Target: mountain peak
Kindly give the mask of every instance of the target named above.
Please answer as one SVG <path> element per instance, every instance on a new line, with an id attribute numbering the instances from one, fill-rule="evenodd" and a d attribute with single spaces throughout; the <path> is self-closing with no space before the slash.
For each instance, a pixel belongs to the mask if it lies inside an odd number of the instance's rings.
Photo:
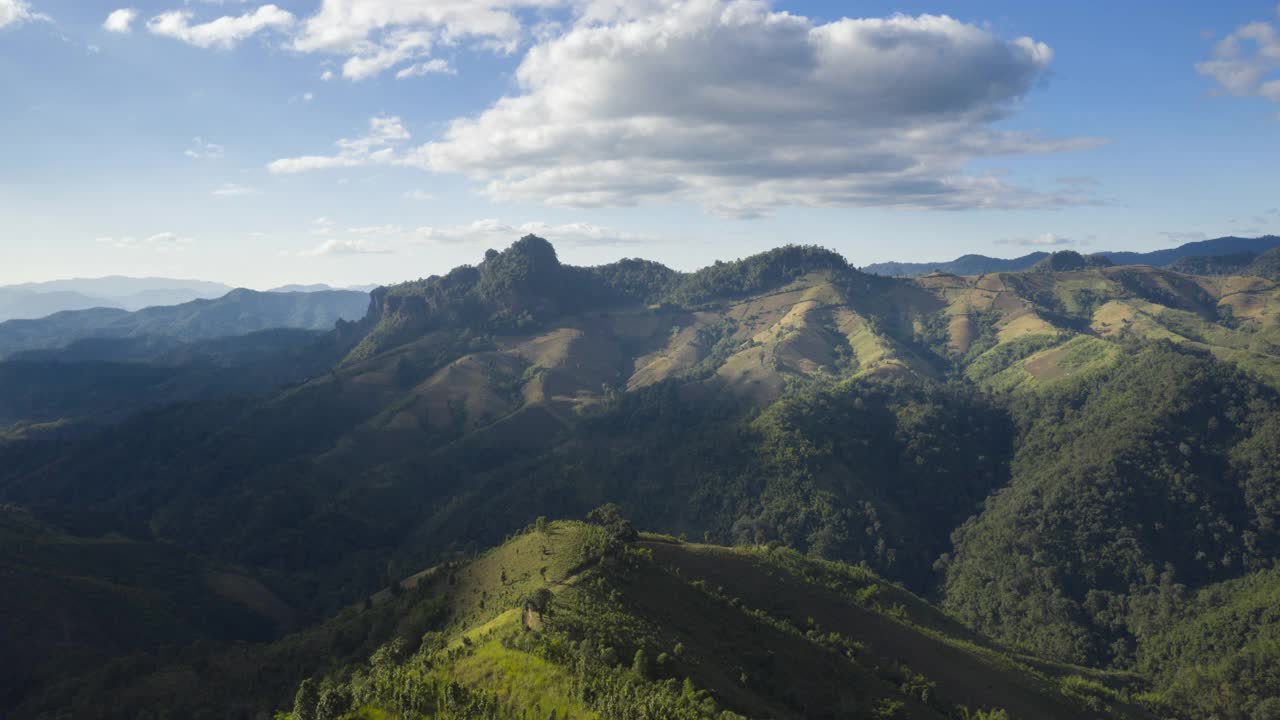
<path id="1" fill-rule="evenodd" d="M 1101 255 L 1090 255 L 1086 256 L 1072 250 L 1064 250 L 1055 252 L 1036 263 L 1032 268 L 1033 271 L 1042 272 L 1058 272 L 1075 271 L 1103 267 L 1109 267 L 1115 265 L 1111 260 Z"/>

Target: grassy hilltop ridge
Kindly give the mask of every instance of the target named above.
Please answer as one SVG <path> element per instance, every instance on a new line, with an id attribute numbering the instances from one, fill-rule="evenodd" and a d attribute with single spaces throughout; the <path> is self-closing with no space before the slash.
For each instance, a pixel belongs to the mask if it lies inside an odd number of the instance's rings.
<path id="1" fill-rule="evenodd" d="M 955 623 L 913 596 L 857 567 L 817 561 L 778 547 L 725 548 L 648 535 L 629 541 L 613 526 L 541 522 L 472 561 L 452 563 L 415 576 L 344 611 L 325 625 L 267 646 L 201 661 L 202 675 L 192 675 L 179 663 L 159 670 L 153 679 L 117 689 L 119 705 L 77 711 L 77 717 L 130 717 L 130 703 L 164 703 L 190 717 L 254 714 L 282 704 L 293 709 L 288 717 L 451 717 L 663 718 L 800 717 L 897 718 L 995 717 L 1076 718 L 1146 718 L 1131 698 L 1142 683 L 1134 676 L 1053 665 L 1008 653 Z M 349 664 L 312 652 L 361 625 L 379 639 L 376 650 L 348 654 Z M 295 693 L 284 676 L 312 677 Z M 268 667 L 275 681 L 260 682 Z"/>

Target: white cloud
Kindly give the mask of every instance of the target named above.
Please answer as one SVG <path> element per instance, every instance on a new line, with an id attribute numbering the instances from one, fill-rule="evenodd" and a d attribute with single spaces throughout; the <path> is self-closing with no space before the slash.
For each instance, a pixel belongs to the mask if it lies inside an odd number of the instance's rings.
<path id="1" fill-rule="evenodd" d="M 110 32 L 119 33 L 129 33 L 132 29 L 132 25 L 138 14 L 136 10 L 132 8 L 122 8 L 114 11 L 109 14 L 103 24 L 103 28 Z"/>
<path id="2" fill-rule="evenodd" d="M 372 46 L 349 58 L 342 66 L 343 76 L 351 80 L 358 81 L 373 77 L 405 61 L 422 56 L 430 52 L 433 42 L 432 33 L 420 31 L 399 31 L 390 35 L 381 45 Z"/>
<path id="3" fill-rule="evenodd" d="M 305 102 L 310 102 L 314 100 L 314 94 L 310 92 L 307 92 L 302 95 L 302 100 Z"/>
<path id="4" fill-rule="evenodd" d="M 401 79 L 425 76 L 431 74 L 440 74 L 457 75 L 456 71 L 447 61 L 437 58 L 429 61 L 412 65 L 401 70 L 396 73 L 396 78 Z"/>
<path id="5" fill-rule="evenodd" d="M 198 47 L 229 49 L 255 34 L 268 30 L 284 30 L 293 26 L 296 19 L 291 13 L 274 5 L 264 5 L 254 11 L 237 16 L 224 16 L 205 23 L 192 24 L 194 13 L 187 10 L 165 12 L 150 19 L 147 23 L 147 28 L 151 33 L 174 38 Z"/>
<path id="6" fill-rule="evenodd" d="M 327 82 L 333 79 L 334 75 L 332 71 L 326 70 L 321 74 L 320 79 L 323 81 Z"/>
<path id="7" fill-rule="evenodd" d="M 231 197 L 244 196 L 256 194 L 256 190 L 252 188 L 232 183 L 226 183 L 211 191 L 211 195 L 223 197 Z"/>
<path id="8" fill-rule="evenodd" d="M 1100 145 L 1095 138 L 1050 139 L 998 127 L 1045 76 L 1053 50 L 1029 38 L 1001 39 L 984 28 L 941 16 L 842 19 L 826 23 L 772 10 L 760 0 L 708 0 L 629 2 L 581 0 L 574 25 L 542 30 L 516 72 L 519 90 L 475 117 L 455 119 L 438 140 L 408 151 L 408 132 L 385 138 L 375 128 L 362 148 L 340 140 L 338 154 L 279 159 L 268 166 L 275 174 L 369 165 L 405 165 L 470 176 L 495 200 L 536 201 L 571 207 L 621 206 L 664 201 L 694 202 L 720 214 L 749 218 L 783 206 L 881 206 L 922 209 L 1055 207 L 1094 200 L 1086 185 L 1039 191 L 1017 186 L 998 173 L 965 172 L 971 161 L 1006 155 L 1062 152 Z M 514 0 L 498 9 L 486 31 L 474 22 L 481 3 L 459 1 L 325 0 L 320 12 L 306 21 L 294 41 L 296 50 L 351 53 L 342 73 L 353 80 L 371 77 L 442 41 L 431 32 L 482 37 L 519 37 L 514 9 L 530 4 Z M 401 67 L 400 78 L 452 68 L 437 58 Z"/>
<path id="9" fill-rule="evenodd" d="M 493 219 L 485 219 L 463 225 L 444 227 L 420 227 L 413 232 L 414 239 L 431 243 L 461 243 L 491 246 L 506 246 L 519 237 L 530 234 L 541 236 L 558 245 L 621 245 L 658 242 L 655 238 L 623 232 L 610 228 L 588 223 L 549 224 L 542 222 L 528 222 L 516 225 Z"/>
<path id="10" fill-rule="evenodd" d="M 195 243 L 194 239 L 171 232 L 163 232 L 144 238 L 138 238 L 127 236 L 117 238 L 107 237 L 96 238 L 96 242 L 122 249 L 148 249 L 160 251 L 172 251 L 182 249 Z"/>
<path id="11" fill-rule="evenodd" d="M 626 14 L 616 24 L 585 22 L 530 49 L 516 72 L 520 93 L 499 100 L 479 116 L 454 120 L 441 138 L 401 158 L 385 159 L 434 171 L 461 173 L 486 183 L 486 194 L 497 200 L 537 200 L 562 207 L 625 206 L 648 201 L 691 201 L 724 215 L 751 216 L 782 206 L 880 206 L 953 209 L 1057 206 L 1077 201 L 1081 193 L 1042 193 L 1010 185 L 997 174 L 966 174 L 968 161 L 1002 155 L 1058 152 L 1098 145 L 1095 139 L 1046 140 L 1036 135 L 997 129 L 1045 74 L 1053 50 L 1028 38 L 1004 41 L 987 30 L 943 16 L 843 19 L 826 23 L 775 11 L 755 0 L 689 0 L 646 15 Z"/>
<path id="12" fill-rule="evenodd" d="M 0 28 L 32 21 L 48 21 L 51 19 L 47 15 L 34 11 L 29 3 L 24 0 L 0 0 Z"/>
<path id="13" fill-rule="evenodd" d="M 1044 233 L 1037 236 L 1005 239 L 996 241 L 999 244 L 1039 247 L 1066 246 L 1076 244 L 1074 240 L 1051 233 Z"/>
<path id="14" fill-rule="evenodd" d="M 323 0 L 319 10 L 303 22 L 292 43 L 294 49 L 303 52 L 323 52 L 347 57 L 342 73 L 349 79 L 358 80 L 373 77 L 399 65 L 427 58 L 436 46 L 465 44 L 474 48 L 505 53 L 515 52 L 525 35 L 519 15 L 521 11 L 562 7 L 584 3 L 579 0 Z"/>
<path id="15" fill-rule="evenodd" d="M 207 141 L 200 137 L 195 137 L 189 147 L 184 151 L 184 155 L 193 159 L 217 159 L 222 157 L 224 152 L 224 147 L 220 145 Z"/>
<path id="16" fill-rule="evenodd" d="M 1235 96 L 1254 96 L 1280 103 L 1280 26 L 1264 21 L 1258 21 L 1242 25 L 1214 46 L 1212 59 L 1196 64 L 1196 70 L 1203 76 L 1210 77 L 1217 83 L 1217 92 Z"/>
<path id="17" fill-rule="evenodd" d="M 382 117 L 370 119 L 370 133 L 360 138 L 339 140 L 336 144 L 340 150 L 337 154 L 328 156 L 306 156 L 274 160 L 267 166 L 269 171 L 275 174 L 289 174 L 324 169 L 358 167 L 367 165 L 390 164 L 397 162 L 396 147 L 411 138 L 410 134 L 403 126 L 399 117 Z"/>
<path id="18" fill-rule="evenodd" d="M 334 238 L 325 241 L 316 247 L 299 253 L 302 257 L 317 257 L 351 255 L 380 254 L 390 254 L 392 250 L 364 239 L 340 239 Z"/>

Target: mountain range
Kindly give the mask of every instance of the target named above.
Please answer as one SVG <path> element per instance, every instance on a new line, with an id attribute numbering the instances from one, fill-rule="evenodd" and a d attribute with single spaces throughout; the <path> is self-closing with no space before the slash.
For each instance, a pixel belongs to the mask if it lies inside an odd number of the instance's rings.
<path id="1" fill-rule="evenodd" d="M 109 308 L 136 310 L 146 307 L 178 304 L 197 299 L 217 298 L 233 289 L 220 283 L 166 278 L 133 278 L 112 276 L 92 279 L 72 279 L 14 285 L 0 287 L 0 320 L 41 318 L 57 312 L 95 308 Z"/>
<path id="2" fill-rule="evenodd" d="M 24 594 L 0 594 L 0 665 L 20 669 L 0 681 L 0 704 L 14 717 L 241 717 L 626 718 L 1261 718 L 1280 709 L 1280 578 L 1280 287 L 1255 256 L 1257 274 L 1199 274 L 1057 254 L 1032 271 L 894 278 L 861 272 L 824 248 L 790 246 L 686 274 L 641 259 L 588 268 L 562 264 L 548 241 L 531 236 L 444 275 L 373 290 L 364 315 L 298 345 L 252 335 L 192 345 L 162 362 L 188 368 L 221 356 L 228 367 L 294 367 L 277 378 L 223 392 L 156 393 L 157 403 L 60 433 L 46 426 L 101 414 L 109 379 L 8 411 L 13 430 L 0 435 L 0 573 Z M 160 356 L 127 347 L 109 358 L 85 350 L 73 372 L 87 378 L 138 353 L 154 369 Z M 74 346 L 20 358 L 54 378 Z M 169 388 L 196 388 L 194 376 L 182 375 Z"/>
<path id="3" fill-rule="evenodd" d="M 218 282 L 165 278 L 139 278 L 112 276 L 103 278 L 71 279 L 0 286 L 0 322 L 16 319 L 37 319 L 61 312 L 104 308 L 135 311 L 145 308 L 183 304 L 198 299 L 216 299 L 232 291 L 232 287 Z M 309 285 L 290 285 L 268 291 L 286 293 L 344 290 L 366 293 L 377 287 L 372 285 L 337 288 L 322 284 Z"/>
<path id="4" fill-rule="evenodd" d="M 1249 238 L 1229 236 L 1213 239 L 1186 243 L 1175 248 L 1146 252 L 1100 252 L 1094 254 L 1106 258 L 1116 265 L 1150 265 L 1156 267 L 1167 267 L 1184 260 L 1232 256 L 1250 259 L 1280 245 L 1280 236 Z M 961 275 L 974 275 L 998 272 L 1016 272 L 1030 269 L 1049 256 L 1050 252 L 1038 251 L 1017 258 L 1003 259 L 974 254 L 964 255 L 952 261 L 940 262 L 890 262 L 870 264 L 862 268 L 864 272 L 885 276 L 916 277 L 935 272 L 943 272 Z"/>
<path id="5" fill-rule="evenodd" d="M 81 339 L 161 337 L 179 341 L 201 340 L 238 335 L 274 328 L 330 330 L 338 320 L 355 321 L 364 316 L 369 304 L 368 294 L 352 291 L 323 291 L 303 293 L 267 293 L 238 289 L 212 299 L 199 299 L 180 304 L 150 307 L 135 311 L 110 308 L 65 311 L 35 320 L 12 320 L 0 323 L 0 359 L 24 351 L 60 348 Z"/>

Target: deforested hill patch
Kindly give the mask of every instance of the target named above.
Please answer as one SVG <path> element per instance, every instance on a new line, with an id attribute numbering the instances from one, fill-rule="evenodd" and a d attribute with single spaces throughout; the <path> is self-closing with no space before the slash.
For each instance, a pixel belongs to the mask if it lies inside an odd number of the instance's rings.
<path id="1" fill-rule="evenodd" d="M 352 353 L 352 360 L 367 359 L 413 337 L 444 327 L 466 327 L 475 332 L 520 332 L 544 328 L 556 318 L 627 305 L 671 304 L 688 310 L 712 302 L 759 294 L 791 283 L 804 275 L 821 271 L 836 272 L 841 278 L 857 274 L 840 255 L 817 247 L 789 246 L 733 262 L 719 263 L 690 274 L 679 273 L 656 263 L 626 259 L 610 265 L 587 268 L 561 265 L 550 242 L 533 235 L 524 237 L 502 252 L 489 250 L 481 264 L 456 268 L 450 273 L 375 291 L 369 337 Z"/>

